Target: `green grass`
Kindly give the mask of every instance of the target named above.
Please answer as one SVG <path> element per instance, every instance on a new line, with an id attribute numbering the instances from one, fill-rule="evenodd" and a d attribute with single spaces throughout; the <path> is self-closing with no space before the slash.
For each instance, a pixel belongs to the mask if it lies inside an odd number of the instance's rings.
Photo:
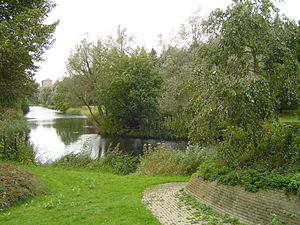
<path id="1" fill-rule="evenodd" d="M 144 176 L 135 174 L 123 176 L 101 173 L 84 169 L 65 169 L 57 167 L 46 166 L 24 165 L 18 164 L 17 166 L 41 177 L 42 181 L 48 186 L 48 190 L 47 194 L 22 203 L 0 212 L 0 224 L 10 225 L 20 224 L 24 225 L 29 224 L 41 225 L 48 224 L 72 224 L 105 225 L 114 224 L 118 225 L 123 224 L 137 225 L 152 224 L 159 224 L 157 220 L 152 216 L 141 202 L 141 193 L 146 187 L 162 183 L 178 181 L 187 181 L 189 177 L 175 176 Z"/>
<path id="2" fill-rule="evenodd" d="M 297 110 L 284 110 L 280 115 L 279 121 L 282 123 L 300 123 L 300 109 L 295 109 Z"/>
<path id="3" fill-rule="evenodd" d="M 74 115 L 83 115 L 89 117 L 91 116 L 89 110 L 87 106 L 83 106 L 81 107 L 71 108 L 67 109 L 65 113 L 67 114 Z M 90 106 L 92 110 L 93 114 L 95 114 L 95 116 L 98 112 L 98 110 L 96 106 Z"/>

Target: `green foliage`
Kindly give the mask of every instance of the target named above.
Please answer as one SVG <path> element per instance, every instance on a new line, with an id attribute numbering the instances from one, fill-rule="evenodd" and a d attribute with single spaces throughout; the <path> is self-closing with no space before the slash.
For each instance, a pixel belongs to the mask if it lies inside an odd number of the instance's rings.
<path id="1" fill-rule="evenodd" d="M 290 192 L 296 194 L 300 195 L 300 173 L 297 173 L 293 176 L 292 176 L 286 190 L 289 194 Z"/>
<path id="2" fill-rule="evenodd" d="M 275 217 L 266 225 L 288 225 L 288 223 L 286 222 L 281 222 L 279 217 L 278 216 L 274 214 L 273 216 Z"/>
<path id="3" fill-rule="evenodd" d="M 55 87 L 56 86 L 44 86 L 46 87 L 41 87 L 38 91 L 38 103 L 44 105 L 53 105 L 53 98 Z"/>
<path id="4" fill-rule="evenodd" d="M 203 163 L 200 166 L 197 174 L 205 180 L 212 181 L 216 181 L 221 184 L 228 185 L 241 185 L 248 191 L 252 192 L 256 192 L 263 189 L 284 189 L 287 194 L 291 193 L 299 195 L 299 190 L 300 185 L 299 178 L 299 172 L 300 168 L 280 169 L 268 170 L 264 168 L 251 169 L 245 168 L 241 170 L 233 170 L 225 166 L 214 160 L 208 160 Z"/>
<path id="5" fill-rule="evenodd" d="M 163 86 L 163 92 L 162 96 L 160 100 L 160 106 L 162 111 L 168 113 L 172 115 L 176 115 L 186 107 L 189 98 L 191 94 L 191 90 L 189 89 L 188 82 L 192 77 L 192 64 L 193 52 L 189 51 L 189 49 L 168 46 L 168 48 L 164 50 L 158 59 L 158 68 L 164 79 Z"/>
<path id="6" fill-rule="evenodd" d="M 198 148 L 197 147 L 189 149 L 185 151 L 171 150 L 166 148 L 162 145 L 157 147 L 145 146 L 143 156 L 140 157 L 140 162 L 136 171 L 141 174 L 165 174 L 190 175 L 196 171 L 199 165 L 204 159 L 207 155 L 204 149 Z"/>
<path id="7" fill-rule="evenodd" d="M 43 52 L 50 47 L 52 41 L 52 37 L 56 24 L 46 25 L 44 21 L 54 6 L 49 0 L 31 0 L 29 1 L 1 1 L 0 6 L 0 59 L 0 107 L 12 107 L 21 102 L 25 98 L 31 95 L 36 87 L 33 78 L 33 72 L 37 69 L 36 62 L 41 61 Z"/>
<path id="8" fill-rule="evenodd" d="M 158 98 L 161 92 L 161 86 L 162 80 L 155 68 L 151 56 L 143 49 L 132 50 L 127 44 L 130 43 L 130 37 L 126 36 L 125 30 L 118 29 L 118 39 L 109 38 L 106 42 L 100 40 L 95 44 L 83 40 L 73 53 L 70 55 L 67 66 L 70 78 L 64 79 L 69 81 L 69 85 L 64 90 L 68 95 L 73 96 L 73 100 L 87 106 L 94 105 L 98 107 L 97 117 L 91 110 L 91 116 L 100 128 L 101 132 L 107 134 L 123 134 L 138 131 L 142 132 L 148 129 L 152 121 L 158 117 Z M 63 99 L 69 102 L 69 99 Z"/>
<path id="9" fill-rule="evenodd" d="M 207 159 L 209 160 L 206 160 L 199 166 L 197 174 L 198 172 L 204 180 L 213 181 L 224 175 L 225 175 L 230 172 L 230 169 L 223 165 L 218 165 L 211 159 Z"/>
<path id="10" fill-rule="evenodd" d="M 67 110 L 65 112 L 66 114 L 71 115 L 80 115 L 81 113 L 81 108 L 77 107 L 78 108 L 67 108 Z"/>
<path id="11" fill-rule="evenodd" d="M 189 118 L 187 114 L 183 112 L 179 112 L 178 114 L 171 116 L 167 116 L 163 117 L 161 122 L 158 126 L 166 132 L 167 132 L 167 137 L 178 138 L 182 138 L 186 139 L 188 136 L 188 130 Z"/>
<path id="12" fill-rule="evenodd" d="M 290 164 L 290 165 L 297 164 L 300 158 L 299 145 L 300 145 L 299 134 L 299 126 L 293 126 L 278 124 L 273 124 L 271 125 L 264 125 L 254 133 L 245 131 L 240 128 L 231 127 L 224 131 L 223 140 L 217 145 L 216 149 L 219 159 L 223 161 L 228 167 L 235 168 L 241 168 L 248 167 L 255 168 L 263 164 L 266 168 L 271 169 L 283 167 Z"/>
<path id="13" fill-rule="evenodd" d="M 0 115 L 0 124 L 1 122 L 0 129 L 0 134 L 1 136 L 12 135 L 17 133 L 21 133 L 27 131 L 27 126 L 25 121 L 22 117 L 21 113 L 14 109 L 10 108 L 5 108 L 7 109 L 2 109 Z"/>
<path id="14" fill-rule="evenodd" d="M 124 174 L 122 175 L 129 174 L 135 172 L 138 162 L 138 158 L 124 153 L 120 151 L 118 145 L 113 149 L 109 149 L 105 156 L 105 157 L 94 160 L 89 158 L 86 154 L 70 154 L 63 157 L 57 161 L 52 164 L 55 166 L 61 166 L 65 168 L 87 168 L 96 171 L 117 174 Z"/>
<path id="15" fill-rule="evenodd" d="M 172 46 L 168 46 L 161 54 L 157 60 L 157 67 L 163 78 L 163 91 L 159 103 L 161 114 L 161 120 L 160 127 L 168 133 L 169 137 L 184 138 L 188 138 L 188 126 L 190 122 L 190 115 L 186 113 L 186 109 L 192 94 L 192 90 L 189 84 L 193 78 L 192 74 L 193 66 L 193 57 L 194 53 L 191 49 L 183 47 L 181 48 Z M 190 40 L 192 44 L 195 40 Z"/>
<path id="16" fill-rule="evenodd" d="M 266 120 L 276 118 L 280 103 L 283 99 L 291 101 L 299 98 L 299 78 L 298 45 L 297 41 L 298 27 L 295 23 L 279 15 L 278 11 L 269 0 L 242 0 L 236 1 L 224 11 L 219 9 L 214 11 L 205 22 L 204 28 L 208 36 L 208 42 L 200 46 L 197 51 L 195 77 L 192 84 L 195 91 L 189 109 L 193 118 L 191 122 L 190 137 L 194 142 L 202 142 L 208 144 L 217 143 L 222 135 L 232 127 L 239 132 L 254 133 Z"/>
<path id="17" fill-rule="evenodd" d="M 75 107 L 83 105 L 83 103 L 79 103 L 77 98 L 74 95 L 72 91 L 73 87 L 74 89 L 73 84 L 70 78 L 64 78 L 64 79 L 55 83 L 55 88 L 52 96 L 52 100 L 54 105 L 57 110 L 64 111 L 72 107 Z"/>
<path id="18" fill-rule="evenodd" d="M 26 199 L 30 197 L 34 197 L 45 192 L 45 188 L 40 182 L 37 177 L 30 173 L 22 170 L 10 165 L 0 164 L 0 178 L 1 182 L 0 183 L 0 210 L 11 206 L 22 200 Z"/>
<path id="19" fill-rule="evenodd" d="M 222 215 L 214 211 L 209 207 L 206 205 L 201 203 L 191 196 L 184 192 L 184 190 L 180 190 L 180 191 L 176 196 L 176 198 L 178 198 L 180 202 L 180 206 L 182 204 L 186 207 L 191 207 L 189 208 L 194 210 L 193 215 L 195 215 L 191 218 L 191 224 L 226 224 L 241 225 L 241 223 L 239 223 L 238 219 L 232 218 L 227 215 Z"/>
<path id="20" fill-rule="evenodd" d="M 136 170 L 138 162 L 138 158 L 136 157 L 131 156 L 129 155 L 123 154 L 121 155 L 111 155 L 104 157 L 100 165 L 95 164 L 90 167 L 93 168 L 103 168 L 104 171 L 109 172 L 115 174 L 121 174 L 125 175 L 127 174 L 134 173 Z"/>
<path id="21" fill-rule="evenodd" d="M 25 120 L 22 116 L 21 112 L 10 108 L 0 110 L 0 159 L 10 159 L 19 161 L 24 162 L 31 162 L 33 153 L 32 148 L 27 142 L 27 136 L 28 130 L 27 125 Z"/>
<path id="22" fill-rule="evenodd" d="M 113 52 L 108 56 L 112 59 L 110 69 L 100 76 L 98 80 L 98 103 L 105 111 L 105 113 L 101 119 L 101 124 L 106 133 L 112 133 L 116 134 L 133 130 L 146 130 L 150 125 L 152 120 L 158 117 L 158 104 L 157 99 L 160 94 L 161 78 L 155 70 L 150 56 L 142 49 L 127 55 Z"/>
<path id="23" fill-rule="evenodd" d="M 292 123 L 290 124 L 300 123 L 300 113 L 299 109 L 296 109 L 292 110 L 283 110 L 281 111 L 279 121 L 282 123 Z"/>

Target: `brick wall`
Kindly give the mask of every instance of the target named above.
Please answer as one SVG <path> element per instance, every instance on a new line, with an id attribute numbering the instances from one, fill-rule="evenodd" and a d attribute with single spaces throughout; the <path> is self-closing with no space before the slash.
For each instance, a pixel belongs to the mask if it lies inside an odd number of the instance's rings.
<path id="1" fill-rule="evenodd" d="M 254 193 L 249 192 L 244 190 L 244 188 L 240 186 L 235 186 L 219 185 L 215 182 L 211 182 L 203 181 L 201 178 L 193 177 L 185 188 L 186 192 L 194 197 L 201 202 L 209 206 L 216 211 L 224 214 L 228 214 L 239 219 L 240 222 L 251 225 L 254 224 L 265 224 L 272 220 L 275 214 L 283 221 L 287 222 L 292 225 L 300 225 L 300 197 L 295 195 L 286 196 L 282 190 L 265 190 Z"/>

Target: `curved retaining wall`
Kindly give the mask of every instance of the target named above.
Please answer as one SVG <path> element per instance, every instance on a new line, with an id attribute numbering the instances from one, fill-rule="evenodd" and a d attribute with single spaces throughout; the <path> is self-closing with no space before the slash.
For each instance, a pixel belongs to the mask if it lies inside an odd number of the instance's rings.
<path id="1" fill-rule="evenodd" d="M 194 197 L 201 202 L 209 206 L 216 211 L 223 214 L 227 214 L 239 219 L 240 222 L 251 225 L 254 224 L 266 224 L 273 219 L 275 214 L 283 221 L 287 222 L 291 225 L 300 225 L 300 197 L 295 195 L 286 196 L 283 191 L 277 190 L 265 190 L 254 193 L 249 192 L 244 190 L 244 188 L 240 186 L 235 186 L 219 185 L 215 182 L 209 182 L 205 181 L 200 178 L 194 177 L 189 182 L 185 189 L 186 192 Z"/>

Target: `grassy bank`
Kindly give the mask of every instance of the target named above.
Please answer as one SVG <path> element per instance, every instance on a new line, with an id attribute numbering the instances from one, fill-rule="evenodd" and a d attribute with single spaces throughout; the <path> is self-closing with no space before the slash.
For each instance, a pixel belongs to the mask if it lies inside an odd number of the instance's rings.
<path id="1" fill-rule="evenodd" d="M 81 107 L 71 108 L 67 109 L 65 113 L 71 115 L 85 115 L 83 116 L 91 117 L 91 115 L 87 106 L 83 106 Z M 96 106 L 90 106 L 92 111 L 94 115 L 98 114 L 98 111 Z"/>
<path id="2" fill-rule="evenodd" d="M 282 123 L 299 123 L 300 125 L 300 109 L 295 109 L 297 110 L 285 110 L 282 112 L 281 112 L 279 120 Z"/>
<path id="3" fill-rule="evenodd" d="M 159 224 L 157 220 L 148 212 L 141 202 L 141 193 L 145 187 L 161 183 L 177 181 L 187 181 L 189 177 L 177 176 L 153 176 L 133 175 L 122 176 L 96 172 L 85 169 L 64 169 L 59 167 L 26 165 L 16 165 L 19 167 L 41 177 L 42 181 L 48 186 L 48 190 L 47 194 L 0 212 L 0 224 L 52 224 L 98 224 L 103 224 L 107 225 L 112 224 Z"/>

